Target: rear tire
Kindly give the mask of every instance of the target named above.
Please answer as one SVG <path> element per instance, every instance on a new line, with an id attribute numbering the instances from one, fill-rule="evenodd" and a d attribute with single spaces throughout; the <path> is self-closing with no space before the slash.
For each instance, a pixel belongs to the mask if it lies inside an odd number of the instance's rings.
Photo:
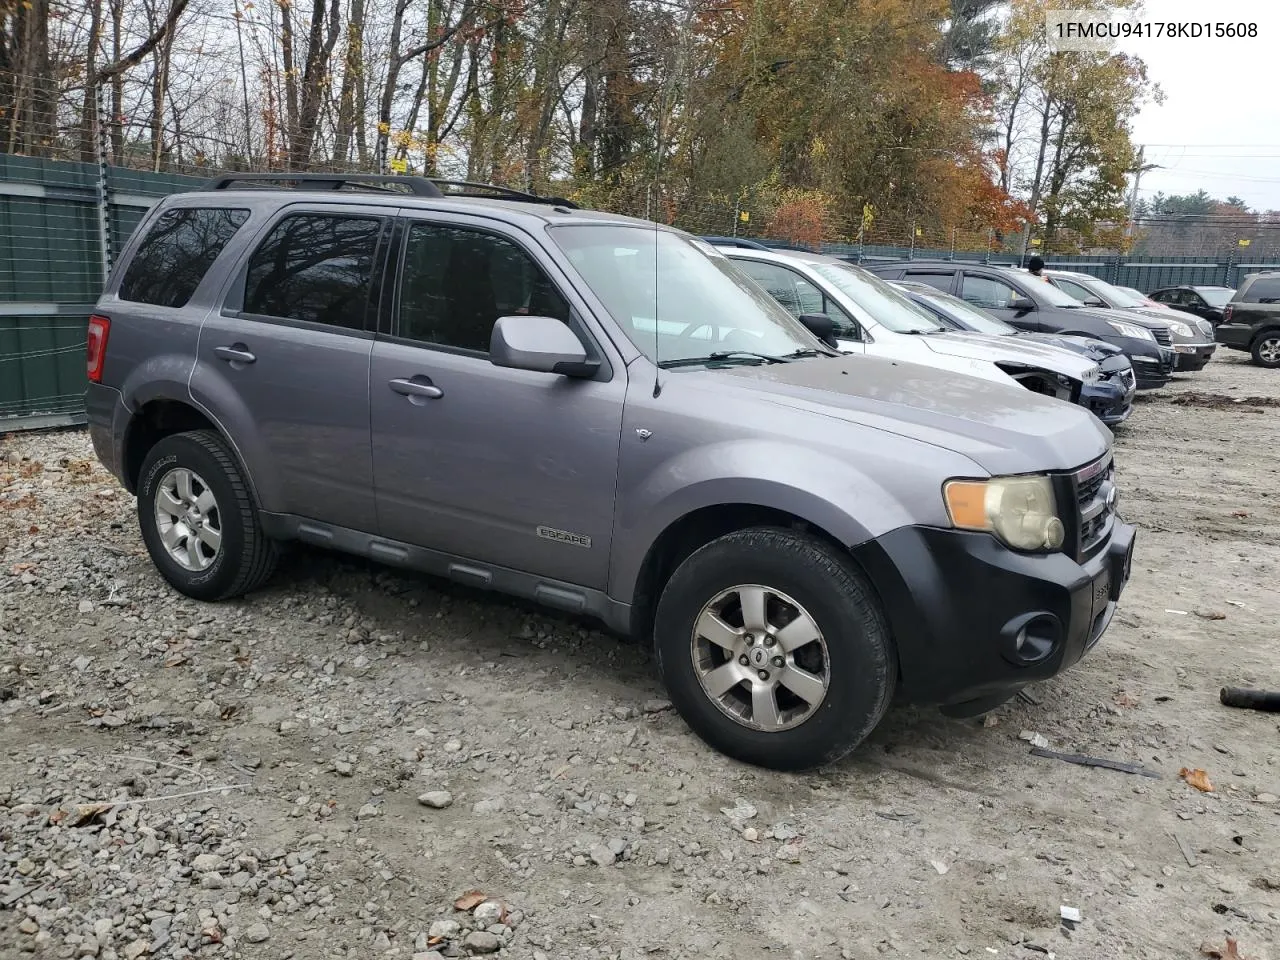
<path id="1" fill-rule="evenodd" d="M 277 545 L 265 536 L 258 519 L 257 509 L 237 460 L 225 440 L 213 430 L 197 430 L 165 436 L 153 446 L 144 459 L 139 477 L 137 507 L 141 532 L 151 558 L 162 576 L 181 594 L 203 601 L 218 601 L 248 593 L 270 578 L 278 557 Z"/>
<path id="2" fill-rule="evenodd" d="M 1280 331 L 1270 330 L 1256 337 L 1251 346 L 1251 356 L 1254 363 L 1259 366 L 1270 369 L 1280 368 Z"/>
<path id="3" fill-rule="evenodd" d="M 888 626 L 871 587 L 849 558 L 817 537 L 786 529 L 758 527 L 730 533 L 698 549 L 681 564 L 664 587 L 655 616 L 655 656 L 673 704 L 692 729 L 709 745 L 735 759 L 776 770 L 804 769 L 835 761 L 855 748 L 879 723 L 891 701 L 896 681 L 896 657 Z"/>

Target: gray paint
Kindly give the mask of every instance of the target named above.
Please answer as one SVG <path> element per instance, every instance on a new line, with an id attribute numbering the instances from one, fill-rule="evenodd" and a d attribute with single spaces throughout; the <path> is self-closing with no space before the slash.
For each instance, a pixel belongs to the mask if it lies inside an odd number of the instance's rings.
<path id="1" fill-rule="evenodd" d="M 1109 448 L 1110 434 L 1082 409 L 1007 386 L 910 364 L 864 357 L 837 357 L 727 370 L 655 370 L 576 275 L 546 231 L 558 223 L 639 221 L 593 213 L 478 199 L 375 199 L 278 191 L 225 192 L 169 197 L 148 214 L 179 205 L 221 204 L 253 212 L 183 309 L 145 307 L 118 301 L 119 267 L 97 309 L 113 319 L 103 385 L 90 388 L 90 419 L 101 458 L 120 476 L 122 447 L 132 413 L 151 398 L 177 400 L 202 409 L 229 438 L 247 469 L 270 533 L 331 546 L 595 615 L 623 629 L 643 560 L 662 531 L 694 510 L 729 503 L 772 507 L 806 519 L 850 547 L 907 524 L 948 525 L 940 488 L 947 478 L 1069 469 L 1096 459 Z M 601 366 L 591 377 L 576 377 L 496 366 L 486 355 L 436 348 L 383 335 L 237 317 L 244 257 L 284 209 L 343 209 L 488 227 L 517 242 L 549 273 L 574 311 L 574 335 Z M 253 364 L 231 363 L 214 351 L 227 345 L 250 350 Z M 406 391 L 391 381 L 430 384 L 434 391 Z M 143 231 L 138 230 L 120 262 L 126 262 Z"/>

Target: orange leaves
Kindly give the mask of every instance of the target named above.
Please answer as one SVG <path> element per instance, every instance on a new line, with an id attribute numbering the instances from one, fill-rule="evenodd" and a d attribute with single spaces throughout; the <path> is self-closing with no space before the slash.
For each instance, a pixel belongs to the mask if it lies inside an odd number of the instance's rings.
<path id="1" fill-rule="evenodd" d="M 781 202 L 765 227 L 765 234 L 786 240 L 793 244 L 816 247 L 824 240 L 833 235 L 832 221 L 832 199 L 821 191 L 803 190 L 788 190 L 783 193 Z"/>

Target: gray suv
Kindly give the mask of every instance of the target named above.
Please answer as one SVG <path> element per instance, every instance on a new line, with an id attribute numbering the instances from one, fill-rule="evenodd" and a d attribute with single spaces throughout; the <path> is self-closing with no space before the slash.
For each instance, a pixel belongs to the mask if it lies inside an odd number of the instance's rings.
<path id="1" fill-rule="evenodd" d="M 794 319 L 709 245 L 667 227 L 518 194 L 455 195 L 424 179 L 295 177 L 293 187 L 229 180 L 157 203 L 129 241 L 90 322 L 88 410 L 95 452 L 137 499 L 141 535 L 159 572 L 182 594 L 211 602 L 253 591 L 271 575 L 280 542 L 294 540 L 360 555 L 580 613 L 652 643 L 673 704 L 698 735 L 730 756 L 772 768 L 805 768 L 840 757 L 871 733 L 894 697 L 972 716 L 1077 662 L 1106 631 L 1130 570 L 1135 531 L 1117 517 L 1110 432 L 1082 408 L 1018 388 L 893 360 L 837 355 L 811 327 Z"/>

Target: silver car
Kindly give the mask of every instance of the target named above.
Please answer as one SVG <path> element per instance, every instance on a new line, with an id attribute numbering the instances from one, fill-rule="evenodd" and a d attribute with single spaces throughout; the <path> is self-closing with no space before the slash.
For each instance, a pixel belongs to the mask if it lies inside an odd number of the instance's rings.
<path id="1" fill-rule="evenodd" d="M 705 742 L 738 759 L 774 768 L 805 768 L 841 757 L 873 731 L 894 698 L 973 715 L 1074 664 L 1096 644 L 1110 623 L 1131 568 L 1135 530 L 1117 516 L 1110 432 L 1084 409 L 1000 384 L 901 360 L 840 356 L 707 244 L 666 227 L 524 195 L 448 196 L 431 180 L 288 174 L 290 184 L 226 181 L 157 203 L 129 240 L 89 323 L 89 428 L 98 457 L 136 497 L 140 534 L 160 575 L 184 595 L 214 602 L 256 590 L 269 578 L 283 541 L 313 543 L 591 617 L 651 645 L 674 706 Z"/>

